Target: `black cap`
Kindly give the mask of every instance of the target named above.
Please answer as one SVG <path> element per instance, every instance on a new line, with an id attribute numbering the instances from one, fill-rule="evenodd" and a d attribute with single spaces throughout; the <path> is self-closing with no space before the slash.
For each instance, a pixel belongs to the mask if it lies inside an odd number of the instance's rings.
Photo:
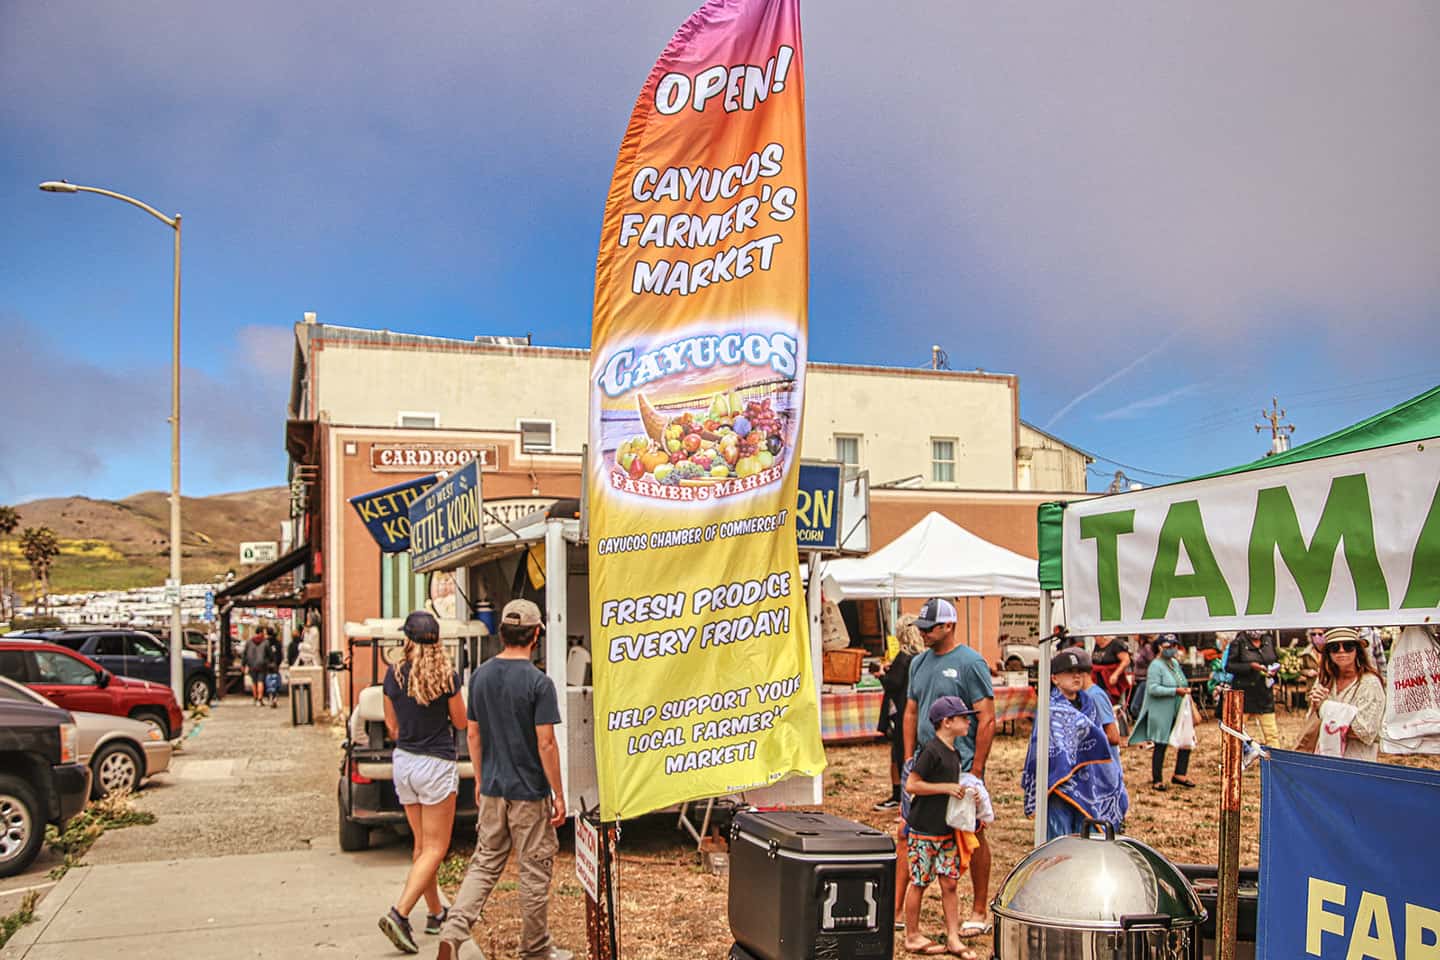
<path id="1" fill-rule="evenodd" d="M 410 613 L 406 619 L 402 628 L 405 635 L 411 642 L 422 645 L 438 643 L 439 638 L 439 625 L 437 620 L 431 613 L 421 610 L 417 610 Z"/>
<path id="2" fill-rule="evenodd" d="M 1051 675 L 1068 672 L 1079 671 L 1089 672 L 1092 668 L 1092 662 L 1091 655 L 1082 647 L 1072 647 L 1055 654 L 1051 662 Z"/>

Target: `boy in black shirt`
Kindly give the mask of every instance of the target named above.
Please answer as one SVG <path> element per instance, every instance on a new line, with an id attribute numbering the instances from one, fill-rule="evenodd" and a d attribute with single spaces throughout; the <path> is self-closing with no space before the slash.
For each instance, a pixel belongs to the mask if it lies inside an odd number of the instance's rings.
<path id="1" fill-rule="evenodd" d="M 979 779 L 964 775 L 954 741 L 968 733 L 975 711 L 959 696 L 942 696 L 932 704 L 928 717 L 937 735 L 922 748 L 905 783 L 905 791 L 913 795 L 907 819 L 907 853 L 911 880 L 905 899 L 906 921 L 904 947 L 908 952 L 935 955 L 950 953 L 972 960 L 977 956 L 967 948 L 959 935 L 957 882 L 968 864 L 969 844 L 963 852 L 959 843 L 975 844 L 974 833 L 962 838 L 947 821 L 947 806 L 951 797 L 961 798 L 970 793 L 978 809 L 990 807 Z M 939 944 L 919 933 L 920 904 L 925 889 L 938 878 L 946 929 L 946 944 Z"/>

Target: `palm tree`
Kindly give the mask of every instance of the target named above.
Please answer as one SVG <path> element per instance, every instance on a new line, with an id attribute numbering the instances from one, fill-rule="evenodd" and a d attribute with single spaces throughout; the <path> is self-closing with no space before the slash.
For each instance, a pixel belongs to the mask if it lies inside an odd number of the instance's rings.
<path id="1" fill-rule="evenodd" d="M 15 507 L 0 505 L 0 551 L 4 556 L 3 567 L 0 567 L 0 615 L 8 620 L 13 617 L 10 599 L 13 590 L 12 573 L 9 554 L 11 538 L 19 526 L 20 517 Z"/>
<path id="2" fill-rule="evenodd" d="M 41 526 L 37 528 L 25 528 L 21 535 L 20 544 L 22 553 L 30 567 L 37 585 L 36 606 L 40 606 L 43 598 L 44 612 L 48 614 L 49 573 L 54 559 L 59 553 L 59 542 L 51 528 Z"/>

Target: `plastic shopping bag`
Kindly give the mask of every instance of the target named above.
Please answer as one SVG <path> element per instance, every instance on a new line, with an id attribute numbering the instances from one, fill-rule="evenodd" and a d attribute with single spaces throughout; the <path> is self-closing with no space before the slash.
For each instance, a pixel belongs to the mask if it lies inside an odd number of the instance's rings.
<path id="1" fill-rule="evenodd" d="M 1392 649 L 1389 663 L 1386 711 L 1382 732 L 1382 751 L 1392 754 L 1440 754 L 1440 647 L 1424 627 L 1410 626 L 1404 629 Z"/>
<path id="2" fill-rule="evenodd" d="M 1196 738 L 1193 712 L 1188 702 L 1181 704 L 1176 713 L 1176 717 L 1169 740 L 1169 746 L 1179 749 L 1193 749 L 1196 745 Z"/>
<path id="3" fill-rule="evenodd" d="M 1350 726 L 1358 711 L 1355 706 L 1335 700 L 1327 700 L 1319 707 L 1320 729 L 1315 754 L 1336 757 L 1343 757 L 1346 740 Z"/>
<path id="4" fill-rule="evenodd" d="M 946 822 L 951 828 L 971 833 L 975 832 L 977 824 L 977 813 L 974 795 L 972 791 L 968 790 L 960 797 L 951 796 L 947 799 Z"/>

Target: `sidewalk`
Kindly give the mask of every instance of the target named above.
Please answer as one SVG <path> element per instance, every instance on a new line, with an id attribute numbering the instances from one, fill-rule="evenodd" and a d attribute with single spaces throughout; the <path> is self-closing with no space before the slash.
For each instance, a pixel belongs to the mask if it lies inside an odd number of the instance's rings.
<path id="1" fill-rule="evenodd" d="M 57 960 L 84 956 L 123 957 L 127 960 L 169 960 L 186 955 L 218 960 L 314 956 L 340 958 L 394 958 L 400 956 L 377 929 L 378 906 L 389 902 L 401 885 L 409 859 L 408 847 L 398 844 L 356 855 L 321 849 L 235 856 L 103 865 L 72 869 L 39 905 L 36 921 L 19 931 L 1 955 L 6 960 Z M 422 956 L 434 956 L 435 940 L 421 935 Z"/>
<path id="2" fill-rule="evenodd" d="M 400 956 L 377 929 L 379 915 L 401 889 L 410 857 L 410 842 L 396 839 L 359 854 L 338 851 L 335 792 L 342 734 L 326 726 L 292 727 L 286 702 L 279 709 L 255 708 L 244 698 L 230 698 L 216 708 L 177 754 L 170 772 L 159 776 L 134 797 L 136 808 L 156 813 L 157 823 L 106 832 L 85 856 L 86 866 L 72 869 L 38 904 L 35 921 L 20 930 L 0 954 L 3 960 L 47 960 L 91 956 L 142 960 L 194 956 L 214 960 L 314 956 L 344 958 L 394 958 Z M 424 937 L 422 956 L 433 956 L 433 938 Z"/>

